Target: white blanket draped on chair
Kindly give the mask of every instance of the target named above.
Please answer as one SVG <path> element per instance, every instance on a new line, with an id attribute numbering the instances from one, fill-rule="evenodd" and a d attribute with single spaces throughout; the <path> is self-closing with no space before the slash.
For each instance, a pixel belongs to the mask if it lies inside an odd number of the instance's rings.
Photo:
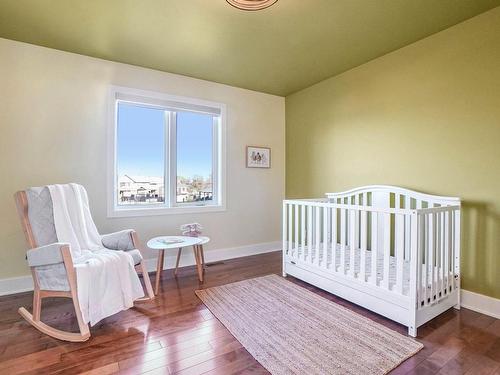
<path id="1" fill-rule="evenodd" d="M 94 325 L 101 320 L 118 312 L 132 307 L 135 300 L 145 296 L 137 274 L 134 269 L 134 263 L 132 257 L 125 252 L 105 249 L 101 242 L 101 238 L 92 219 L 89 207 L 88 198 L 84 188 L 78 184 L 48 185 L 53 204 L 54 220 L 58 241 L 64 243 L 69 243 L 76 271 L 78 296 L 81 311 L 85 322 Z"/>

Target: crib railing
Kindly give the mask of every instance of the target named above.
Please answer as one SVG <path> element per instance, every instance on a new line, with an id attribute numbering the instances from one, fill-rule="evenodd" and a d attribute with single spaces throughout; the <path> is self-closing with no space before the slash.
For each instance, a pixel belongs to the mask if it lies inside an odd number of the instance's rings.
<path id="1" fill-rule="evenodd" d="M 460 287 L 460 206 L 444 206 L 417 210 L 419 234 L 418 242 L 416 283 L 418 287 L 418 308 L 436 303 Z"/>
<path id="2" fill-rule="evenodd" d="M 348 277 L 362 283 L 368 283 L 392 292 L 409 297 L 419 306 L 432 304 L 453 291 L 457 284 L 453 280 L 459 273 L 459 229 L 459 206 L 448 206 L 420 209 L 382 208 L 362 205 L 333 203 L 322 199 L 316 200 L 285 200 L 283 206 L 283 242 L 284 260 L 294 264 L 304 264 L 317 267 L 326 272 Z"/>

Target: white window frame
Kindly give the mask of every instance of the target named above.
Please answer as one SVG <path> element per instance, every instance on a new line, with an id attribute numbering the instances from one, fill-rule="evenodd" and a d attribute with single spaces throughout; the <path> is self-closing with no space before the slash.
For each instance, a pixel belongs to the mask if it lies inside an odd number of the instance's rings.
<path id="1" fill-rule="evenodd" d="M 200 213 L 224 211 L 226 207 L 226 104 L 198 99 L 171 95 L 169 94 L 117 86 L 111 86 L 109 92 L 109 108 L 107 152 L 107 209 L 108 217 L 120 217 L 143 216 L 190 213 Z M 117 115 L 119 102 L 129 102 L 166 110 L 168 126 L 166 130 L 165 151 L 164 191 L 165 199 L 163 204 L 119 206 L 117 196 L 118 179 L 117 168 Z M 187 111 L 214 114 L 213 131 L 213 147 L 212 184 L 214 188 L 212 201 L 205 203 L 196 202 L 176 203 L 176 197 L 177 177 L 176 126 L 172 126 L 176 113 L 175 111 Z"/>

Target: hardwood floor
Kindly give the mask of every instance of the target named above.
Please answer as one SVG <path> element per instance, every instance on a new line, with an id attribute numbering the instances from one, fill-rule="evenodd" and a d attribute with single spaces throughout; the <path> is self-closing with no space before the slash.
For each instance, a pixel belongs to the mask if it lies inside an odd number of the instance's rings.
<path id="1" fill-rule="evenodd" d="M 154 301 L 115 315 L 91 328 L 92 338 L 86 343 L 72 343 L 62 342 L 43 335 L 27 324 L 17 313 L 18 306 L 31 307 L 31 293 L 0 297 L 0 374 L 43 374 L 47 373 L 70 374 L 84 373 L 91 374 L 109 374 L 113 373 L 134 374 L 264 374 L 268 373 L 214 317 L 195 296 L 194 290 L 223 284 L 272 273 L 281 274 L 281 253 L 277 252 L 231 260 L 208 266 L 204 283 L 200 286 L 194 266 L 179 271 L 179 277 L 175 280 L 171 270 L 163 271 L 160 296 Z M 425 348 L 394 370 L 392 374 L 489 374 L 500 375 L 500 320 L 465 309 L 458 311 L 452 309 L 420 328 L 418 340 L 425 344 Z M 51 323 L 58 322 L 58 327 L 77 330 L 71 304 L 61 298 L 44 301 L 42 320 Z M 399 332 L 405 334 L 407 328 L 290 277 L 290 280 Z"/>

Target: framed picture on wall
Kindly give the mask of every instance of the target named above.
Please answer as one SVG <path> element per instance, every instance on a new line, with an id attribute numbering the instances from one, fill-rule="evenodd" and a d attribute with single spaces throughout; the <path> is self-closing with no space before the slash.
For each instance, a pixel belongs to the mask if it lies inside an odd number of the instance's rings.
<path id="1" fill-rule="evenodd" d="M 251 146 L 246 146 L 246 164 L 247 168 L 270 168 L 271 164 L 271 150 L 269 147 Z"/>

